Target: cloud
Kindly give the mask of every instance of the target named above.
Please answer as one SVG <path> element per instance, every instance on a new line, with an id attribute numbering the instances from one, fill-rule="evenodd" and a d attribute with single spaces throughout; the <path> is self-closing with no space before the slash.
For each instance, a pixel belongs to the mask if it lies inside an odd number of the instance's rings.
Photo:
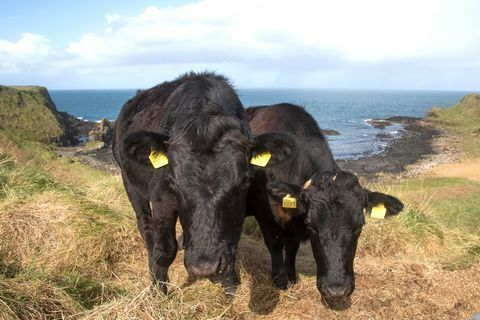
<path id="1" fill-rule="evenodd" d="M 20 39 L 16 42 L 12 42 L 5 40 L 0 40 L 0 73 L 13 73 L 18 72 L 28 67 L 34 66 L 46 60 L 51 54 L 51 48 L 48 39 L 41 35 L 30 33 L 23 33 Z"/>
<path id="2" fill-rule="evenodd" d="M 251 0 L 239 1 L 205 0 L 191 5 L 164 8 L 150 7 L 137 16 L 126 17 L 106 15 L 108 26 L 104 32 L 86 34 L 79 40 L 71 43 L 66 51 L 87 63 L 115 64 L 120 65 L 143 64 L 232 62 L 252 62 L 265 61 L 284 64 L 288 58 L 308 59 L 313 61 L 312 57 L 333 57 L 349 62 L 368 62 L 435 55 L 439 45 L 432 36 L 439 22 L 440 3 L 434 0 L 393 2 L 377 0 L 353 1 L 255 1 Z"/>
<path id="3" fill-rule="evenodd" d="M 478 8 L 473 2 L 462 3 L 463 7 L 448 1 L 427 0 L 423 1 L 409 0 L 398 2 L 378 0 L 350 1 L 314 1 L 306 0 L 288 1 L 268 0 L 260 1 L 248 0 L 242 1 L 204 0 L 193 4 L 166 8 L 148 7 L 141 14 L 134 16 L 106 15 L 107 27 L 103 32 L 90 33 L 71 43 L 66 50 L 78 65 L 83 67 L 185 64 L 217 65 L 226 63 L 239 64 L 258 70 L 323 70 L 345 66 L 353 68 L 375 65 L 387 62 L 433 59 L 451 65 L 478 63 L 477 55 L 480 51 L 480 36 L 472 23 L 480 28 L 480 24 L 474 16 L 465 18 L 465 10 Z"/>
<path id="4" fill-rule="evenodd" d="M 17 43 L 0 40 L 1 69 L 19 73 L 34 66 L 44 65 L 49 74 L 63 73 L 73 77 L 97 79 L 99 86 L 108 87 L 112 81 L 119 86 L 140 86 L 152 84 L 187 70 L 217 70 L 231 76 L 240 86 L 337 86 L 342 87 L 342 83 L 355 87 L 352 77 L 357 79 L 357 86 L 363 86 L 362 77 L 371 79 L 371 85 L 381 87 L 386 78 L 395 87 L 395 74 L 401 74 L 410 81 L 407 71 L 413 76 L 418 71 L 423 80 L 440 71 L 454 70 L 456 74 L 465 74 L 457 70 L 480 69 L 480 20 L 476 16 L 480 6 L 475 0 L 450 1 L 446 0 L 413 0 L 395 1 L 373 0 L 354 1 L 300 0 L 293 1 L 275 0 L 255 1 L 203 0 L 192 4 L 174 7 L 147 7 L 138 15 L 126 16 L 107 14 L 105 18 L 105 28 L 81 35 L 61 51 L 52 52 L 48 39 L 40 35 L 24 34 Z M 127 75 L 135 71 L 135 78 Z"/>

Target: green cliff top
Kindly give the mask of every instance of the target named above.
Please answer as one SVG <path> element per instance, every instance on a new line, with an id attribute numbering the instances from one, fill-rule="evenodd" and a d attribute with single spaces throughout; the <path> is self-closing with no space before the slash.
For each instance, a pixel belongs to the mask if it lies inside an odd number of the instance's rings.
<path id="1" fill-rule="evenodd" d="M 14 87 L 0 86 L 0 129 L 28 140 L 38 141 L 50 143 L 53 142 L 59 142 L 65 134 L 65 129 L 60 116 L 46 88 L 35 86 L 21 86 Z"/>
<path id="2" fill-rule="evenodd" d="M 455 105 L 449 108 L 433 108 L 427 112 L 427 120 L 441 126 L 448 128 L 461 137 L 461 145 L 464 152 L 470 156 L 480 156 L 480 94 L 468 94 Z"/>

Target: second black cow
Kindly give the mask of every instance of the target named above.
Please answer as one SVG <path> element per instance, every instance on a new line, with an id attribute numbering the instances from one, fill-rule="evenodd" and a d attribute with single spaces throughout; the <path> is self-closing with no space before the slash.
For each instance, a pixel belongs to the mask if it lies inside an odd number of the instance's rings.
<path id="1" fill-rule="evenodd" d="M 248 108 L 247 115 L 252 131 L 256 134 L 271 132 L 287 133 L 294 139 L 296 146 L 295 152 L 283 162 L 270 166 L 264 170 L 257 171 L 247 197 L 247 214 L 254 214 L 259 224 L 266 244 L 271 254 L 273 281 L 277 287 L 284 289 L 297 281 L 295 262 L 297 251 L 301 241 L 310 240 L 317 267 L 317 288 L 328 301 L 348 297 L 353 291 L 355 286 L 353 265 L 358 239 L 365 221 L 364 212 L 371 212 L 372 208 L 381 215 L 390 216 L 398 213 L 403 209 L 403 205 L 397 198 L 378 192 L 372 192 L 362 187 L 354 174 L 343 171 L 337 166 L 329 147 L 316 122 L 303 108 L 288 103 L 269 106 Z"/>

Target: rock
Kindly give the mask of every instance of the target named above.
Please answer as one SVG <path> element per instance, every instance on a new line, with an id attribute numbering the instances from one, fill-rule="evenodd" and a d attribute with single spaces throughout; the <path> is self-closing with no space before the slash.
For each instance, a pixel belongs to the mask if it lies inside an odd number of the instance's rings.
<path id="1" fill-rule="evenodd" d="M 406 116 L 394 116 L 386 119 L 384 120 L 387 120 L 389 122 L 399 123 L 407 125 L 410 124 L 414 124 L 422 120 L 422 118 Z"/>
<path id="2" fill-rule="evenodd" d="M 439 108 L 435 107 L 431 109 L 426 112 L 426 118 L 438 118 L 439 116 Z"/>
<path id="3" fill-rule="evenodd" d="M 340 133 L 338 131 L 331 129 L 321 129 L 321 133 L 324 135 L 339 135 Z"/>
<path id="4" fill-rule="evenodd" d="M 383 129 L 388 126 L 391 126 L 392 124 L 391 122 L 387 120 L 377 119 L 371 119 L 366 122 L 374 127 L 374 128 L 379 129 Z"/>
<path id="5" fill-rule="evenodd" d="M 84 150 L 81 151 L 84 153 L 86 153 L 97 150 L 100 150 L 106 147 L 106 143 L 102 141 L 89 141 L 86 145 Z"/>
<path id="6" fill-rule="evenodd" d="M 377 138 L 383 140 L 389 140 L 394 138 L 392 134 L 388 133 L 380 133 L 376 135 Z"/>
<path id="7" fill-rule="evenodd" d="M 63 144 L 63 146 L 67 146 L 84 145 L 88 139 L 88 135 L 91 130 L 95 128 L 96 124 L 95 122 L 86 121 L 75 117 L 65 112 L 59 112 L 60 116 L 63 118 L 63 122 L 66 127 L 66 134 L 70 142 L 69 144 Z"/>
<path id="8" fill-rule="evenodd" d="M 106 143 L 110 143 L 111 142 L 113 130 L 113 126 L 111 122 L 104 118 L 100 120 L 100 122 L 95 125 L 95 127 L 88 132 L 89 141 L 93 142 L 98 141 Z"/>

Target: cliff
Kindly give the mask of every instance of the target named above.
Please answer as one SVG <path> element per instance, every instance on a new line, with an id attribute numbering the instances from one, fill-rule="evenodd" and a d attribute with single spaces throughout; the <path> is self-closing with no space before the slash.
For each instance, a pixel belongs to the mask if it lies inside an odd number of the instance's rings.
<path id="1" fill-rule="evenodd" d="M 468 94 L 455 105 L 449 108 L 433 108 L 427 112 L 426 120 L 441 127 L 446 128 L 462 139 L 460 145 L 463 152 L 468 156 L 472 156 L 476 157 L 480 156 L 480 94 Z"/>
<path id="2" fill-rule="evenodd" d="M 12 87 L 0 86 L 0 129 L 12 133 L 28 140 L 52 143 L 61 143 L 65 141 L 66 129 L 62 117 L 56 108 L 46 88 L 34 86 L 24 87 Z"/>

